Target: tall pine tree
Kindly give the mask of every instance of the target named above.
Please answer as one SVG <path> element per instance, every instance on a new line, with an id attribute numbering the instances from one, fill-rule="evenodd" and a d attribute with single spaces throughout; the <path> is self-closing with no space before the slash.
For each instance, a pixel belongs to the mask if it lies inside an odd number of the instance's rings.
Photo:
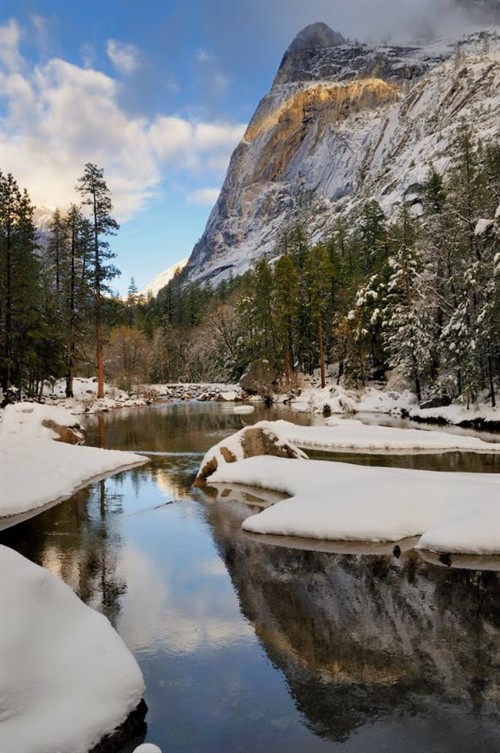
<path id="1" fill-rule="evenodd" d="M 104 369 L 102 319 L 102 294 L 108 290 L 107 282 L 117 275 L 119 271 L 109 262 L 116 256 L 110 250 L 108 241 L 104 237 L 115 234 L 119 228 L 118 222 L 111 217 L 112 204 L 110 191 L 104 179 L 103 170 L 91 163 L 86 163 L 82 177 L 78 180 L 77 189 L 83 197 L 83 204 L 89 207 L 93 236 L 93 261 L 91 278 L 94 295 L 94 309 L 96 346 L 97 378 L 98 382 L 97 397 L 101 399 L 104 395 Z"/>

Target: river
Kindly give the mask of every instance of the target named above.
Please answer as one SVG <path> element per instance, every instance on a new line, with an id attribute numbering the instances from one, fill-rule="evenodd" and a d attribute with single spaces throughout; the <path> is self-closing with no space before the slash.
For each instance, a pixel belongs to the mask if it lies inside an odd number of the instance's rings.
<path id="1" fill-rule="evenodd" d="M 493 753 L 500 750 L 500 581 L 497 563 L 466 561 L 459 567 L 424 560 L 411 550 L 394 553 L 392 545 L 314 551 L 269 543 L 241 533 L 240 522 L 262 503 L 258 492 L 228 489 L 211 494 L 191 487 L 203 453 L 219 439 L 260 418 L 278 417 L 309 423 L 309 416 L 258 409 L 253 415 L 236 415 L 231 405 L 205 403 L 186 403 L 112 412 L 89 419 L 88 444 L 151 453 L 149 464 L 95 483 L 38 516 L 3 532 L 0 540 L 64 579 L 85 602 L 108 616 L 138 660 L 146 680 L 147 730 L 119 752 L 128 753 L 144 739 L 160 746 L 164 753 L 370 753 L 401 750 L 410 753 Z M 350 454 L 342 457 L 349 462 L 379 462 L 451 470 L 499 471 L 498 462 L 489 456 L 454 453 L 376 458 Z"/>

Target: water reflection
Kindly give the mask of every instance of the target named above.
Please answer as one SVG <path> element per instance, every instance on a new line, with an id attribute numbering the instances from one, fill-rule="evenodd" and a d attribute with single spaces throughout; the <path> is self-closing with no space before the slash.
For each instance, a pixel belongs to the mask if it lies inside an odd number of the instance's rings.
<path id="1" fill-rule="evenodd" d="M 117 572 L 117 565 L 123 544 L 117 520 L 123 509 L 123 493 L 122 488 L 124 473 L 116 477 L 113 491 L 109 494 L 108 481 L 101 480 L 78 492 L 67 501 L 1 533 L 1 543 L 14 548 L 22 554 L 64 580 L 84 602 L 104 613 L 115 627 L 120 611 L 120 600 L 126 590 L 126 583 Z"/>
<path id="2" fill-rule="evenodd" d="M 240 533 L 240 522 L 251 513 L 248 506 L 228 497 L 207 503 L 207 514 L 218 549 L 228 568 L 245 616 L 251 621 L 270 658 L 284 673 L 295 701 L 315 733 L 341 743 L 351 738 L 355 731 L 386 717 L 410 721 L 415 715 L 424 717 L 430 724 L 426 750 L 454 751 L 464 749 L 462 734 L 469 724 L 481 733 L 481 744 L 476 739 L 468 750 L 480 750 L 482 744 L 500 745 L 500 661 L 500 583 L 497 573 L 463 570 L 450 571 L 424 563 L 412 552 L 396 557 L 373 555 L 348 555 L 294 550 L 281 546 L 267 546 Z M 385 730 L 387 750 L 393 750 L 390 731 Z M 455 729 L 447 727 L 449 716 L 460 720 Z"/>
<path id="3" fill-rule="evenodd" d="M 273 420 L 280 417 L 304 425 L 310 424 L 312 418 L 307 415 L 299 415 L 286 408 L 266 408 L 258 404 L 252 414 L 238 414 L 234 412 L 234 405 L 205 402 L 194 403 L 155 404 L 146 409 L 142 408 L 134 408 L 89 416 L 86 420 L 87 444 L 126 450 L 139 450 L 147 452 L 183 452 L 188 451 L 202 454 L 220 439 L 260 420 Z"/>
<path id="4" fill-rule="evenodd" d="M 325 452 L 312 450 L 306 452 L 311 459 L 319 459 L 382 467 L 398 467 L 419 470 L 428 470 L 452 472 L 496 473 L 500 473 L 500 454 L 465 452 L 454 451 L 437 453 L 433 452 L 413 452 L 378 453 L 359 453 L 350 451 L 340 452 Z"/>

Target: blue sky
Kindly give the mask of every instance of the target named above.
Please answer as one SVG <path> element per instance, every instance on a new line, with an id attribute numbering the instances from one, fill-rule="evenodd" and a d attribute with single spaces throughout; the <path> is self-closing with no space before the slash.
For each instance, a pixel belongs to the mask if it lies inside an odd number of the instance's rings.
<path id="1" fill-rule="evenodd" d="M 87 161 L 102 167 L 113 196 L 114 215 L 122 227 L 112 243 L 122 275 L 113 286 L 125 293 L 133 275 L 140 290 L 158 273 L 189 254 L 200 237 L 223 180 L 230 157 L 261 97 L 268 91 L 287 45 L 306 24 L 322 20 L 352 39 L 402 38 L 410 28 L 421 29 L 437 16 L 449 27 L 453 20 L 449 13 L 451 0 L 135 0 L 2 0 L 0 5 L 1 47 L 1 135 L 0 162 L 3 172 L 12 172 L 22 188 L 26 187 L 36 206 L 64 207 L 78 199 L 72 190 Z"/>

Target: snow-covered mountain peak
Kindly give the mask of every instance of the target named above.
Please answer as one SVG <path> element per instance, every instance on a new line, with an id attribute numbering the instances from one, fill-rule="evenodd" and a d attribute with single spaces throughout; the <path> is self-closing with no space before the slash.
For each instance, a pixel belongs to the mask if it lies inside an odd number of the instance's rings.
<path id="1" fill-rule="evenodd" d="M 338 32 L 332 30 L 327 24 L 320 22 L 309 25 L 299 32 L 284 54 L 283 58 L 274 81 L 273 86 L 304 80 L 310 80 L 302 78 L 312 69 L 316 59 L 323 56 L 326 50 L 336 46 L 346 44 L 345 38 Z"/>
<path id="2" fill-rule="evenodd" d="M 500 39 L 498 27 L 477 31 L 459 39 L 442 39 L 426 44 L 376 46 L 342 41 L 329 27 L 315 25 L 293 51 L 298 36 L 287 52 L 270 92 L 261 100 L 243 138 L 233 154 L 222 190 L 200 241 L 196 245 L 187 265 L 188 279 L 218 283 L 229 275 L 241 274 L 264 254 L 272 254 L 281 230 L 300 216 L 307 225 L 312 242 L 328 237 L 333 219 L 341 208 L 353 207 L 369 198 L 377 199 L 389 216 L 408 195 L 416 203 L 431 161 L 438 170 L 446 166 L 448 146 L 462 121 L 474 122 L 477 135 L 487 140 L 498 136 L 500 117 Z"/>

